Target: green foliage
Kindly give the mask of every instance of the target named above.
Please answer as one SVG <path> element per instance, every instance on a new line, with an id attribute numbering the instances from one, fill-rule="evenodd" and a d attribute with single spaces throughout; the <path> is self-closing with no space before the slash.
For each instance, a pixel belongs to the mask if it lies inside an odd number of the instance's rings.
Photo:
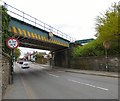
<path id="1" fill-rule="evenodd" d="M 6 40 L 8 37 L 12 37 L 14 35 L 9 32 L 9 22 L 11 18 L 10 17 L 7 12 L 7 9 L 3 6 L 1 7 L 2 17 L 2 51 L 10 55 L 11 51 L 6 45 Z M 15 59 L 16 61 L 18 59 L 21 53 L 20 54 L 20 49 L 16 48 L 18 49 L 15 49 L 14 53 Z"/>
<path id="2" fill-rule="evenodd" d="M 37 58 L 42 58 L 43 54 L 42 53 L 38 53 L 34 56 Z"/>
<path id="3" fill-rule="evenodd" d="M 35 55 L 36 59 L 36 61 L 34 62 L 38 63 L 43 64 L 47 62 L 47 58 L 46 60 L 43 56 L 47 54 L 43 52 L 44 53 L 40 52 Z"/>
<path id="4" fill-rule="evenodd" d="M 39 58 L 43 56 L 43 55 L 47 55 L 46 54 L 45 52 L 36 52 L 38 53 L 34 55 Z"/>
<path id="5" fill-rule="evenodd" d="M 73 57 L 86 56 L 100 56 L 104 54 L 104 48 L 101 41 L 97 39 L 98 40 L 91 41 L 90 43 L 83 46 L 79 46 L 75 48 L 74 48 L 72 53 Z"/>
<path id="6" fill-rule="evenodd" d="M 118 6 L 115 2 L 114 5 L 111 6 L 111 8 L 108 8 L 110 9 L 106 11 L 105 14 L 102 15 L 102 17 L 98 16 L 97 18 L 97 22 L 96 27 L 97 35 L 101 40 L 105 41 L 108 40 L 106 41 L 111 41 L 118 40 L 118 35 L 120 32 L 120 30 L 118 30 L 118 12 L 119 4 Z"/>
<path id="7" fill-rule="evenodd" d="M 3 5 L 2 7 L 2 51 L 6 53 L 10 54 L 10 50 L 11 49 L 7 48 L 5 41 L 6 43 L 6 39 L 10 36 L 9 27 L 10 16 L 7 14 L 7 10 Z"/>
<path id="8" fill-rule="evenodd" d="M 120 54 L 120 46 L 119 48 L 120 40 L 120 15 L 119 13 L 120 9 L 120 5 L 117 5 L 115 2 L 109 9 L 109 10 L 106 11 L 104 15 L 103 13 L 102 16 L 98 16 L 96 20 L 97 20 L 96 26 L 96 30 L 97 32 L 95 36 L 97 37 L 97 39 L 83 46 L 79 46 L 75 48 L 74 48 L 72 53 L 73 57 L 86 56 L 99 56 L 104 55 L 104 52 L 105 50 L 103 46 L 103 42 L 105 41 L 109 41 L 110 45 L 110 49 L 108 49 L 108 55 L 113 55 Z"/>
<path id="9" fill-rule="evenodd" d="M 96 27 L 98 38 L 102 40 L 103 42 L 105 41 L 109 41 L 110 45 L 110 49 L 108 51 L 109 55 L 113 55 L 120 54 L 120 46 L 119 48 L 120 40 L 120 20 L 119 22 L 120 18 L 120 13 L 119 15 L 120 9 L 120 5 L 117 5 L 115 2 L 109 9 L 109 11 L 108 9 L 102 17 L 97 17 L 97 22 Z"/>
<path id="10" fill-rule="evenodd" d="M 16 60 L 20 57 L 21 53 L 19 48 L 16 48 L 14 51 L 15 60 Z"/>

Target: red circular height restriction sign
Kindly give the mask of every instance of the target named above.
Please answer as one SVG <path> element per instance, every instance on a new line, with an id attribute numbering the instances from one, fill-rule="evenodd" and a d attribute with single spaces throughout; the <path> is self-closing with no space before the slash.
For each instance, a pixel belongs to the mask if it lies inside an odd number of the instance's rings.
<path id="1" fill-rule="evenodd" d="M 17 39 L 15 38 L 8 38 L 6 41 L 6 46 L 7 44 L 8 48 L 14 49 L 18 47 L 19 45 L 19 43 Z"/>

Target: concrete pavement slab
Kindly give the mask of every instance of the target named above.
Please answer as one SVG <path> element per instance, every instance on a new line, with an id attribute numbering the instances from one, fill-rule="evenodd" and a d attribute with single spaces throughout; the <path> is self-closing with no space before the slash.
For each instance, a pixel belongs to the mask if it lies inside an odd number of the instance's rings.
<path id="1" fill-rule="evenodd" d="M 20 74 L 16 74 L 18 75 L 14 74 L 14 83 L 13 81 L 14 85 L 9 85 L 3 99 L 22 99 L 20 98 L 24 99 L 28 99 L 28 96 L 26 92 L 24 87 L 23 82 L 21 82 Z"/>

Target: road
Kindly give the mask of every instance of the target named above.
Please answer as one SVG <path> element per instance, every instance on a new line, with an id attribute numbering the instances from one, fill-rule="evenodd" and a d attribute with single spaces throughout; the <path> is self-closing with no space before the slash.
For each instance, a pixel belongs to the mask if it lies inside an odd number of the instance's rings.
<path id="1" fill-rule="evenodd" d="M 14 84 L 8 87 L 7 91 L 4 97 L 4 99 L 118 99 L 118 79 L 116 78 L 99 76 L 91 75 L 81 74 L 66 72 L 59 70 L 50 70 L 44 68 L 46 67 L 43 67 L 37 64 L 32 64 L 32 62 L 29 69 L 21 69 L 21 65 L 20 64 L 16 64 L 15 67 L 14 80 Z"/>

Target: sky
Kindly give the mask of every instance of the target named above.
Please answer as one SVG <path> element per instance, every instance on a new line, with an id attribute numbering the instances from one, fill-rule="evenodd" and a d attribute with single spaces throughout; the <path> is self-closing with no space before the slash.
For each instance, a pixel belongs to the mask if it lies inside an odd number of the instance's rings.
<path id="1" fill-rule="evenodd" d="M 54 27 L 59 30 L 76 39 L 77 40 L 93 38 L 95 38 L 96 30 L 95 32 L 96 17 L 102 15 L 99 13 L 104 13 L 111 5 L 111 4 L 115 2 L 117 3 L 120 1 L 118 0 L 2 0 L 16 8 L 20 9 L 20 10 L 25 12 L 34 17 Z M 26 51 L 32 52 L 34 50 L 30 49 L 20 48 L 22 53 L 22 57 Z"/>

